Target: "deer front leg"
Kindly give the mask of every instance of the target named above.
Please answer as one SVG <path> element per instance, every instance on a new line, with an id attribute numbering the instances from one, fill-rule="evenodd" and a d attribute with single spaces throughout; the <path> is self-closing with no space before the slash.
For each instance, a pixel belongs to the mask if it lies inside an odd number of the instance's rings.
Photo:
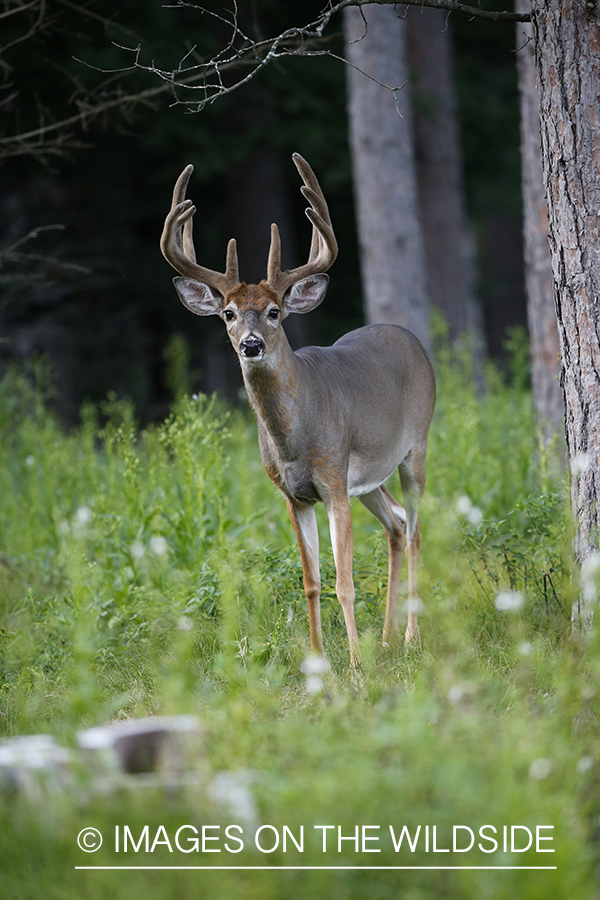
<path id="1" fill-rule="evenodd" d="M 354 610 L 355 592 L 352 573 L 353 563 L 353 535 L 350 504 L 347 496 L 340 496 L 326 503 L 334 558 L 336 569 L 336 593 L 343 610 L 349 641 L 351 665 L 358 665 L 361 660 Z"/>
<path id="2" fill-rule="evenodd" d="M 320 583 L 319 560 L 319 542 L 317 525 L 314 507 L 307 504 L 299 504 L 286 497 L 288 513 L 293 527 L 300 551 L 303 573 L 303 582 L 308 604 L 311 647 L 312 653 L 323 654 L 323 649 L 320 615 Z"/>
<path id="3" fill-rule="evenodd" d="M 387 599 L 382 641 L 384 646 L 399 642 L 398 611 L 398 605 L 400 574 L 404 541 L 406 534 L 406 512 L 384 485 L 358 498 L 361 502 L 381 523 L 388 539 L 389 553 Z"/>

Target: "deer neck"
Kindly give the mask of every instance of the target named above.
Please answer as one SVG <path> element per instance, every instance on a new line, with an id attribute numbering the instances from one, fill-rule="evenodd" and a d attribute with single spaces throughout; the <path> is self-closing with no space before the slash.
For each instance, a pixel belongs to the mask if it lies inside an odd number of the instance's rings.
<path id="1" fill-rule="evenodd" d="M 298 426 L 298 365 L 296 356 L 283 332 L 282 337 L 275 349 L 265 358 L 257 362 L 242 359 L 242 372 L 249 399 L 258 417 L 270 435 L 281 457 L 290 459 L 295 457 L 294 445 Z"/>

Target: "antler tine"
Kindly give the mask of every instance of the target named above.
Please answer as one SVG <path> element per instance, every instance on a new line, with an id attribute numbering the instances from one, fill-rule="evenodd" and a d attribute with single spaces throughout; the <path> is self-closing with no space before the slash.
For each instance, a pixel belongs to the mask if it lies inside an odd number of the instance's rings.
<path id="1" fill-rule="evenodd" d="M 169 263 L 181 274 L 207 284 L 215 289 L 224 296 L 239 284 L 237 252 L 235 239 L 231 239 L 228 245 L 226 268 L 225 273 L 220 273 L 197 264 L 193 238 L 193 228 L 192 219 L 196 209 L 190 200 L 185 199 L 186 190 L 194 167 L 188 164 L 179 177 L 174 188 L 171 210 L 166 218 L 160 244 L 162 253 Z"/>
<path id="2" fill-rule="evenodd" d="M 325 202 L 322 194 L 317 192 L 311 188 L 305 185 L 301 188 L 301 192 L 312 208 L 311 212 L 316 211 L 324 224 L 326 223 L 331 227 L 328 208 Z M 322 242 L 318 227 L 315 227 L 313 222 L 313 228 L 311 244 L 309 255 L 309 262 L 313 261 L 318 255 L 322 246 Z M 306 213 L 308 217 L 309 210 L 307 208 Z"/>
<path id="3" fill-rule="evenodd" d="M 191 175 L 194 169 L 193 165 L 189 164 L 181 173 L 176 182 L 173 193 L 172 204 L 172 208 L 185 201 L 187 188 Z"/>
<path id="4" fill-rule="evenodd" d="M 228 243 L 226 261 L 226 269 L 225 276 L 228 282 L 235 286 L 240 283 L 239 274 L 239 269 L 237 251 L 237 244 L 235 239 L 231 238 Z"/>
<path id="5" fill-rule="evenodd" d="M 279 233 L 276 225 L 272 226 L 270 251 L 269 252 L 267 282 L 281 297 L 291 285 L 305 277 L 325 272 L 333 263 L 337 256 L 338 249 L 332 226 L 327 203 L 316 177 L 309 164 L 299 154 L 294 153 L 292 158 L 304 182 L 300 190 L 311 206 L 305 212 L 313 226 L 311 245 L 308 261 L 304 266 L 282 272 L 280 268 L 280 244 Z"/>
<path id="6" fill-rule="evenodd" d="M 330 230 L 335 248 L 334 260 L 337 255 L 337 244 L 334 237 L 327 203 L 317 179 L 310 165 L 298 154 L 293 155 L 294 162 L 304 182 L 301 192 Z M 315 259 L 323 248 L 322 237 L 320 233 L 320 229 L 317 225 L 313 230 L 309 260 Z M 313 218 L 309 216 L 314 223 Z"/>
<path id="7" fill-rule="evenodd" d="M 182 236 L 183 238 L 183 253 L 191 262 L 196 263 L 196 256 L 193 238 L 193 212 L 184 223 Z M 195 211 L 195 206 L 190 208 Z"/>
<path id="8" fill-rule="evenodd" d="M 271 284 L 276 281 L 281 274 L 281 245 L 279 229 L 274 222 L 271 226 L 271 240 L 267 265 L 267 283 Z"/>

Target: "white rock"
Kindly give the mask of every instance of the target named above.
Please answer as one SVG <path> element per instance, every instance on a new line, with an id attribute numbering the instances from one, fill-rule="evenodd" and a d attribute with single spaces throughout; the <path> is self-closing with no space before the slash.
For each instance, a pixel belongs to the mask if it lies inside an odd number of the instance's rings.
<path id="1" fill-rule="evenodd" d="M 48 791 L 60 790 L 69 785 L 73 780 L 74 753 L 58 744 L 52 736 L 44 734 L 14 738 L 0 744 L 0 787 L 4 792 L 13 793 L 23 792 L 34 798 Z"/>
<path id="2" fill-rule="evenodd" d="M 196 767 L 201 759 L 203 740 L 203 730 L 199 721 L 196 717 L 183 715 L 171 717 L 154 717 L 124 720 L 86 730 L 77 734 L 77 741 L 86 762 L 91 763 L 95 768 L 130 774 L 182 772 Z"/>

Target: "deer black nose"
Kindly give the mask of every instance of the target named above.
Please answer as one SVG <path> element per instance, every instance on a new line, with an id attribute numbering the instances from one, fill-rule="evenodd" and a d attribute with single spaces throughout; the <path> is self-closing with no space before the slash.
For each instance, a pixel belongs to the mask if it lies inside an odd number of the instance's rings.
<path id="1" fill-rule="evenodd" d="M 245 357 L 255 357 L 260 355 L 265 349 L 265 344 L 262 338 L 255 335 L 251 335 L 241 341 L 239 345 L 240 351 Z"/>

